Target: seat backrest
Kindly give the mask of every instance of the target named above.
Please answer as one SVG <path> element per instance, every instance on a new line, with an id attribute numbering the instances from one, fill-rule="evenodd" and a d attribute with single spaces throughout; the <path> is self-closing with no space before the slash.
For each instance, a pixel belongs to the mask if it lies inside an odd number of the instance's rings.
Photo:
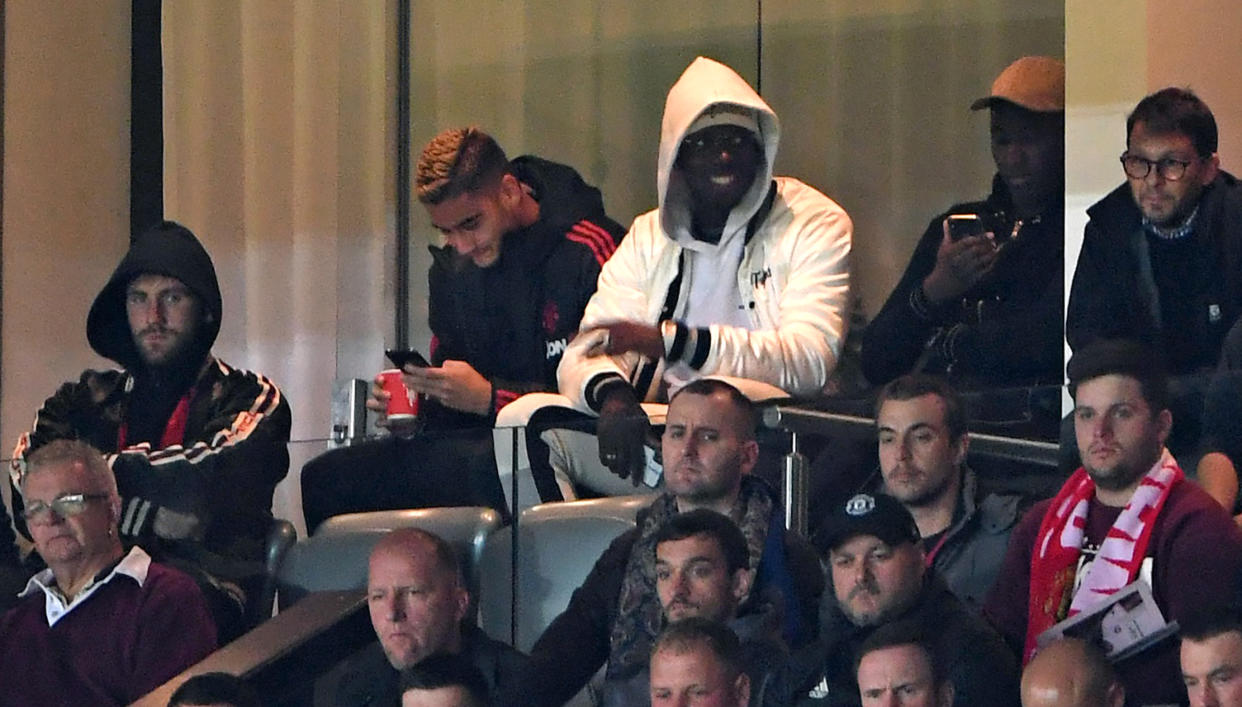
<path id="1" fill-rule="evenodd" d="M 639 512 L 650 505 L 657 496 L 650 494 L 607 497 L 583 500 L 540 504 L 523 512 L 521 518 L 522 522 L 548 517 L 567 518 L 571 517 L 594 518 L 610 518 L 628 522 L 633 525 Z"/>
<path id="2" fill-rule="evenodd" d="M 283 519 L 274 519 L 268 533 L 266 540 L 263 582 L 257 594 L 247 602 L 246 615 L 247 628 L 252 628 L 272 617 L 278 583 L 278 573 L 283 560 L 297 540 L 297 531 L 293 524 Z"/>
<path id="3" fill-rule="evenodd" d="M 635 517 L 639 510 L 652 502 L 651 495 L 541 504 L 524 511 L 519 518 L 519 546 L 517 587 L 519 610 L 514 616 L 511 577 L 513 538 L 510 526 L 500 530 L 488 539 L 480 565 L 480 624 L 487 633 L 501 640 L 511 641 L 519 650 L 528 651 L 550 622 L 566 608 L 573 592 L 584 580 L 598 558 L 615 538 L 635 526 Z"/>
<path id="4" fill-rule="evenodd" d="M 478 565 L 487 539 L 501 524 L 500 516 L 493 509 L 478 507 L 451 507 L 349 514 L 333 517 L 321 524 L 313 536 L 297 543 L 286 553 L 277 575 L 279 606 L 285 608 L 310 591 L 353 589 L 366 587 L 369 555 L 375 544 L 390 531 L 398 528 L 415 527 L 435 534 L 447 541 L 456 551 L 472 596 L 478 594 Z"/>

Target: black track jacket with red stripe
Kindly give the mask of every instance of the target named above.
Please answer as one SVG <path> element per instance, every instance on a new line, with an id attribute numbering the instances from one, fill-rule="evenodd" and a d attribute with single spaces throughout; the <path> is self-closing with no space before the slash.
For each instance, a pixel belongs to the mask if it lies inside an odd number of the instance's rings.
<path id="1" fill-rule="evenodd" d="M 262 572 L 274 487 L 288 472 L 291 413 L 282 391 L 266 376 L 232 367 L 210 355 L 223 315 L 219 285 L 210 256 L 190 230 L 174 222 L 163 222 L 138 235 L 92 305 L 87 318 L 87 339 L 97 353 L 120 364 L 121 370 L 85 370 L 77 381 L 66 382 L 39 408 L 33 428 L 19 438 L 10 468 L 16 524 L 25 533 L 18 488 L 29 453 L 58 438 L 88 441 L 107 456 L 123 502 L 120 532 L 125 544 L 139 544 L 156 560 L 237 582 Z M 161 368 L 166 394 L 141 397 L 158 376 L 143 364 L 127 314 L 127 290 L 135 276 L 153 274 L 175 278 L 198 297 L 204 316 L 175 362 Z M 184 425 L 163 443 L 174 417 Z M 172 407 L 187 399 L 183 417 Z"/>
<path id="2" fill-rule="evenodd" d="M 569 338 L 576 333 L 586 304 L 595 291 L 599 273 L 626 231 L 606 214 L 599 190 L 585 183 L 573 168 L 529 155 L 512 160 L 513 172 L 540 204 L 539 219 L 531 226 L 504 234 L 498 261 L 483 269 L 446 248 L 431 248 L 433 263 L 429 273 L 429 322 L 433 337 L 431 361 L 436 366 L 447 360 L 464 360 L 492 383 L 493 401 L 491 412 L 487 417 L 454 411 L 427 400 L 420 401 L 420 415 L 432 430 L 492 425 L 497 410 L 524 393 L 557 390 L 556 371 Z"/>
<path id="3" fill-rule="evenodd" d="M 136 543 L 167 560 L 176 557 L 197 564 L 215 576 L 241 580 L 250 562 L 263 559 L 264 542 L 272 520 L 271 506 L 275 485 L 287 474 L 291 411 L 280 389 L 266 377 L 210 357 L 194 385 L 182 444 L 155 450 L 149 442 L 118 448 L 118 430 L 124 417 L 134 377 L 124 370 L 85 370 L 78 381 L 64 383 L 39 409 L 33 429 L 20 437 L 10 471 L 15 484 L 24 471 L 26 454 L 53 440 L 66 438 L 84 440 L 104 452 L 116 476 L 122 499 L 121 535 L 127 544 Z M 157 537 L 154 524 L 158 510 L 163 507 L 202 519 L 201 542 Z M 13 500 L 18 527 L 23 530 L 20 494 L 14 491 Z"/>

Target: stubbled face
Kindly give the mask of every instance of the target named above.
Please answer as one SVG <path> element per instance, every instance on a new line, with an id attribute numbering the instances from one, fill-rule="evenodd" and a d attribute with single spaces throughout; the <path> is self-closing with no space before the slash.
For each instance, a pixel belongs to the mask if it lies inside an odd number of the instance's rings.
<path id="1" fill-rule="evenodd" d="M 758 444 L 745 432 L 751 423 L 724 392 L 716 392 L 709 396 L 686 393 L 677 395 L 668 408 L 665 431 L 662 440 L 665 485 L 669 492 L 692 503 L 709 506 L 719 504 L 736 496 L 742 475 L 750 472 L 757 460 Z"/>
<path id="2" fill-rule="evenodd" d="M 407 690 L 402 697 L 402 707 L 479 707 L 465 688 L 458 686 L 450 686 L 428 690 Z"/>
<path id="3" fill-rule="evenodd" d="M 1242 707 L 1242 635 L 1234 630 L 1200 641 L 1183 639 L 1180 654 L 1182 673 L 1191 707 Z"/>
<path id="4" fill-rule="evenodd" d="M 450 572 L 443 571 L 436 564 L 434 552 L 429 543 L 417 543 L 421 551 L 411 552 L 395 547 L 376 550 L 370 559 L 368 582 L 368 606 L 373 627 L 391 664 L 398 670 L 407 668 L 434 653 L 453 650 L 460 637 L 459 623 L 465 613 L 468 602 L 467 594 Z"/>
<path id="5" fill-rule="evenodd" d="M 857 626 L 875 626 L 896 617 L 913 604 L 922 585 L 923 569 L 923 552 L 909 542 L 893 547 L 872 535 L 859 535 L 842 542 L 830 552 L 829 560 L 834 591 L 839 605 L 845 615 Z"/>
<path id="6" fill-rule="evenodd" d="M 1160 227 L 1176 227 L 1193 211 L 1205 186 L 1215 178 L 1217 171 L 1215 160 L 1202 158 L 1197 152 L 1190 137 L 1181 133 L 1151 133 L 1142 121 L 1135 123 L 1129 136 L 1127 153 L 1155 162 L 1168 159 L 1189 162 L 1184 175 L 1176 181 L 1165 180 L 1153 166 L 1145 178 L 1137 179 L 1126 176 L 1135 202 L 1145 217 Z"/>
<path id="7" fill-rule="evenodd" d="M 162 275 L 144 274 L 136 277 L 127 285 L 125 298 L 128 321 L 135 345 L 143 362 L 149 366 L 158 366 L 170 363 L 192 343 L 203 318 L 201 302 L 180 280 Z"/>
<path id="8" fill-rule="evenodd" d="M 115 510 L 106 498 L 93 498 L 87 501 L 82 511 L 75 515 L 62 516 L 51 508 L 28 518 L 27 524 L 36 548 L 43 559 L 54 569 L 64 565 L 73 566 L 105 565 L 116 554 L 117 546 L 114 539 L 107 534 L 115 521 Z M 88 471 L 78 463 L 66 461 L 48 464 L 26 478 L 22 489 L 25 506 L 28 510 L 39 503 L 48 504 L 60 497 L 72 494 L 83 494 L 91 496 L 106 496 L 108 491 L 92 479 Z"/>
<path id="9" fill-rule="evenodd" d="M 674 647 L 662 647 L 653 654 L 650 664 L 650 694 L 652 707 L 744 707 L 749 699 L 749 679 L 743 674 L 733 678 L 708 647 L 692 646 L 685 651 Z"/>
<path id="10" fill-rule="evenodd" d="M 1136 484 L 1158 459 L 1172 423 L 1169 411 L 1153 412 L 1142 396 L 1141 386 L 1137 380 L 1128 376 L 1111 374 L 1087 380 L 1078 385 L 1075 399 L 1074 422 L 1078 447 L 1083 466 L 1097 486 L 1108 491 L 1122 491 Z"/>
<path id="11" fill-rule="evenodd" d="M 1064 182 L 1064 132 L 1060 122 L 1020 108 L 1002 103 L 992 107 L 990 124 L 992 154 L 998 173 L 1017 203 L 1047 205 L 1062 193 Z"/>
<path id="12" fill-rule="evenodd" d="M 960 466 L 965 456 L 966 446 L 965 437 L 954 439 L 945 424 L 945 401 L 934 393 L 907 400 L 885 400 L 877 416 L 878 452 L 886 492 L 908 506 L 921 506 L 931 504 L 953 490 L 960 475 Z"/>
<path id="13" fill-rule="evenodd" d="M 689 189 L 695 212 L 712 211 L 725 216 L 738 204 L 754 182 L 764 163 L 763 150 L 756 136 L 746 128 L 730 125 L 716 125 L 696 131 L 683 139 L 674 166 L 681 172 Z"/>
<path id="14" fill-rule="evenodd" d="M 914 644 L 908 644 L 879 649 L 866 654 L 859 663 L 857 677 L 861 700 L 863 707 L 940 707 L 931 664 L 925 650 Z"/>
<path id="15" fill-rule="evenodd" d="M 520 189 L 512 175 L 505 175 L 500 186 L 473 192 L 465 192 L 436 204 L 425 204 L 433 226 L 441 233 L 447 244 L 460 255 L 469 259 L 477 266 L 482 268 L 489 267 L 497 261 L 500 255 L 503 236 L 514 227 L 509 202 L 513 197 L 512 188 Z"/>
<path id="16" fill-rule="evenodd" d="M 732 618 L 737 606 L 744 598 L 748 587 L 743 576 L 746 569 L 730 574 L 720 543 L 711 535 L 701 534 L 682 539 L 662 542 L 656 548 L 656 578 L 657 592 L 667 620 L 673 622 L 692 616 L 723 622 Z"/>

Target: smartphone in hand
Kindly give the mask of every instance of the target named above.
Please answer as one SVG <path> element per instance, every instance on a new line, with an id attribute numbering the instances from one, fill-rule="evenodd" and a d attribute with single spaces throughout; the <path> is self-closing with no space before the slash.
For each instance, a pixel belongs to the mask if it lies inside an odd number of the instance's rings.
<path id="1" fill-rule="evenodd" d="M 411 364 L 417 367 L 430 367 L 431 365 L 419 351 L 411 349 L 407 350 L 394 349 L 385 351 L 386 357 L 398 368 L 404 368 L 407 364 Z"/>
<path id="2" fill-rule="evenodd" d="M 955 242 L 969 236 L 984 234 L 987 229 L 982 218 L 977 214 L 950 214 L 947 218 L 948 227 L 950 239 Z"/>

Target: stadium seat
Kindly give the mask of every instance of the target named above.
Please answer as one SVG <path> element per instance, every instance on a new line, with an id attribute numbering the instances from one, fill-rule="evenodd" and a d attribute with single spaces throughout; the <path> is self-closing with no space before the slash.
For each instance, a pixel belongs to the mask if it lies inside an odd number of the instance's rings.
<path id="1" fill-rule="evenodd" d="M 324 522 L 313 536 L 293 545 L 286 554 L 277 573 L 278 605 L 284 609 L 311 591 L 365 588 L 369 553 L 380 538 L 393 529 L 415 527 L 437 534 L 456 549 L 468 585 L 474 595 L 478 585 L 478 565 L 487 537 L 500 527 L 502 521 L 494 509 L 480 507 L 449 507 L 350 514 L 334 517 Z"/>
<path id="2" fill-rule="evenodd" d="M 511 640 L 519 650 L 528 651 L 545 628 L 568 604 L 571 594 L 583 581 L 596 560 L 617 536 L 634 527 L 637 512 L 651 503 L 652 497 L 640 495 L 542 504 L 523 511 L 518 522 L 519 533 L 517 590 L 520 609 L 514 616 L 511 579 L 512 555 L 512 528 L 503 528 L 488 538 L 480 564 L 480 624 L 487 633 L 500 640 Z"/>
<path id="3" fill-rule="evenodd" d="M 253 628 L 272 616 L 278 584 L 278 572 L 285 556 L 297 540 L 297 531 L 293 524 L 283 519 L 274 519 L 267 535 L 265 550 L 263 584 L 248 602 L 246 620 L 248 628 Z"/>

